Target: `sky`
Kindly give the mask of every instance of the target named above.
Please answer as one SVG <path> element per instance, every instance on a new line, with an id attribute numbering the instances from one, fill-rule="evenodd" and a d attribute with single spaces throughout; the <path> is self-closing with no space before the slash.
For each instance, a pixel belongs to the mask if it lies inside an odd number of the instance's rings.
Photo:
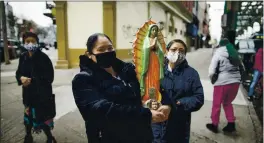
<path id="1" fill-rule="evenodd" d="M 221 26 L 221 17 L 224 12 L 224 2 L 208 2 L 210 5 L 211 6 L 209 10 L 209 16 L 211 20 L 209 24 L 211 26 L 209 27 L 211 36 L 213 39 L 217 39 L 217 41 L 219 41 L 221 37 L 221 31 L 222 33 Z"/>
<path id="2" fill-rule="evenodd" d="M 19 17 L 24 18 L 30 19 L 34 21 L 39 25 L 44 26 L 48 26 L 52 24 L 52 20 L 49 18 L 43 15 L 44 10 L 45 12 L 46 7 L 45 2 L 9 2 L 9 4 L 13 7 L 13 11 L 15 15 Z M 210 29 L 211 37 L 216 39 L 219 40 L 221 35 L 221 16 L 223 13 L 224 6 L 224 2 L 208 2 L 211 6 L 209 11 L 209 15 L 211 20 L 210 25 Z"/>
<path id="3" fill-rule="evenodd" d="M 52 24 L 52 20 L 48 17 L 44 16 L 43 14 L 46 8 L 46 2 L 10 2 L 8 3 L 12 6 L 14 14 L 15 15 L 20 18 L 24 18 L 27 19 L 32 20 L 37 23 L 37 24 L 41 26 L 46 27 Z"/>

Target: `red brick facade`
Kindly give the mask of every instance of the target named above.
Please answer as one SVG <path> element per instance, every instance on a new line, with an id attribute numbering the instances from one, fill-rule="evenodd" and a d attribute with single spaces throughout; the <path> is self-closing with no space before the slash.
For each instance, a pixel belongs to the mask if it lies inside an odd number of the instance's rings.
<path id="1" fill-rule="evenodd" d="M 190 13 L 192 13 L 192 10 L 194 6 L 194 2 L 196 1 L 181 1 L 181 2 Z"/>

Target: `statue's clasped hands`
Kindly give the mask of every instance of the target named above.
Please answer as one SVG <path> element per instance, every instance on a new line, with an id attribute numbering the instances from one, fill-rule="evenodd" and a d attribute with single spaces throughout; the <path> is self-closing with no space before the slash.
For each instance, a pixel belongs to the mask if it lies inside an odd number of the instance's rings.
<path id="1" fill-rule="evenodd" d="M 171 107 L 167 105 L 163 105 L 161 106 L 156 110 L 151 110 L 152 116 L 152 123 L 164 122 L 164 121 L 168 120 L 169 115 L 171 110 Z"/>
<path id="2" fill-rule="evenodd" d="M 152 41 L 151 39 L 150 48 L 150 49 L 154 50 L 156 46 L 157 42 L 157 37 L 155 37 Z"/>

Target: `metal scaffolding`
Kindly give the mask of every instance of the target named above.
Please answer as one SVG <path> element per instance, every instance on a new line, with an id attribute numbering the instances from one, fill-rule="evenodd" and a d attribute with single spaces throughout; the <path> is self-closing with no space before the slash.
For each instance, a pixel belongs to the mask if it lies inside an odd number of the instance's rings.
<path id="1" fill-rule="evenodd" d="M 246 30 L 248 26 L 253 27 L 253 25 L 256 21 L 257 22 L 261 25 L 263 25 L 263 1 L 240 1 L 239 4 L 239 8 L 237 12 L 236 29 L 238 35 L 243 34 L 245 28 Z"/>
<path id="2" fill-rule="evenodd" d="M 261 25 L 263 25 L 263 1 L 226 1 L 225 3 L 224 14 L 222 18 L 222 23 L 223 33 L 228 30 L 235 30 L 237 35 L 243 34 L 244 32 L 249 26 L 252 27 L 255 22 L 257 22 Z"/>

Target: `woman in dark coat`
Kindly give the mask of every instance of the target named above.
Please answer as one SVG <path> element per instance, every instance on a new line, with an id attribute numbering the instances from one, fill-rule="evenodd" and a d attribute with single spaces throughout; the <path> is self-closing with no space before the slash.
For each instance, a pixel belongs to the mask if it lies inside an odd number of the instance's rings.
<path id="1" fill-rule="evenodd" d="M 40 133 L 42 129 L 47 137 L 47 143 L 51 143 L 56 142 L 54 137 L 52 136 L 51 129 L 53 129 L 53 119 L 55 116 L 55 102 L 54 95 L 52 91 L 52 84 L 54 77 L 54 72 L 53 67 L 51 61 L 48 56 L 41 51 L 38 45 L 38 39 L 37 35 L 31 32 L 26 32 L 23 37 L 24 48 L 28 50 L 22 53 L 19 59 L 19 63 L 18 68 L 16 72 L 16 77 L 18 85 L 22 85 L 23 97 L 23 103 L 25 107 L 24 116 L 24 122 L 26 130 L 26 135 L 24 141 L 26 143 L 33 143 L 33 138 L 31 132 L 33 127 L 33 132 Z"/>
<path id="2" fill-rule="evenodd" d="M 96 33 L 89 37 L 87 43 L 87 54 L 80 56 L 80 64 L 81 72 L 75 76 L 72 82 L 72 89 L 76 104 L 82 116 L 85 121 L 86 131 L 89 143 L 152 143 L 152 137 L 151 122 L 161 122 L 167 119 L 163 113 L 142 107 L 139 83 L 136 77 L 135 68 L 131 63 L 126 63 L 116 58 L 116 54 L 111 41 L 105 34 Z"/>
<path id="3" fill-rule="evenodd" d="M 187 46 L 182 40 L 177 39 L 171 41 L 167 46 L 167 51 L 166 55 L 168 62 L 165 67 L 165 72 L 164 78 L 161 82 L 161 94 L 165 97 L 169 97 L 171 102 L 170 106 L 171 108 L 170 114 L 168 120 L 162 123 L 157 124 L 153 124 L 154 143 L 188 143 L 190 138 L 191 113 L 200 109 L 204 103 L 204 96 L 202 84 L 201 84 L 198 72 L 196 70 L 189 66 L 185 58 L 186 54 Z M 161 106 L 157 111 L 165 110 L 169 110 L 168 108 L 164 110 L 164 106 Z"/>

